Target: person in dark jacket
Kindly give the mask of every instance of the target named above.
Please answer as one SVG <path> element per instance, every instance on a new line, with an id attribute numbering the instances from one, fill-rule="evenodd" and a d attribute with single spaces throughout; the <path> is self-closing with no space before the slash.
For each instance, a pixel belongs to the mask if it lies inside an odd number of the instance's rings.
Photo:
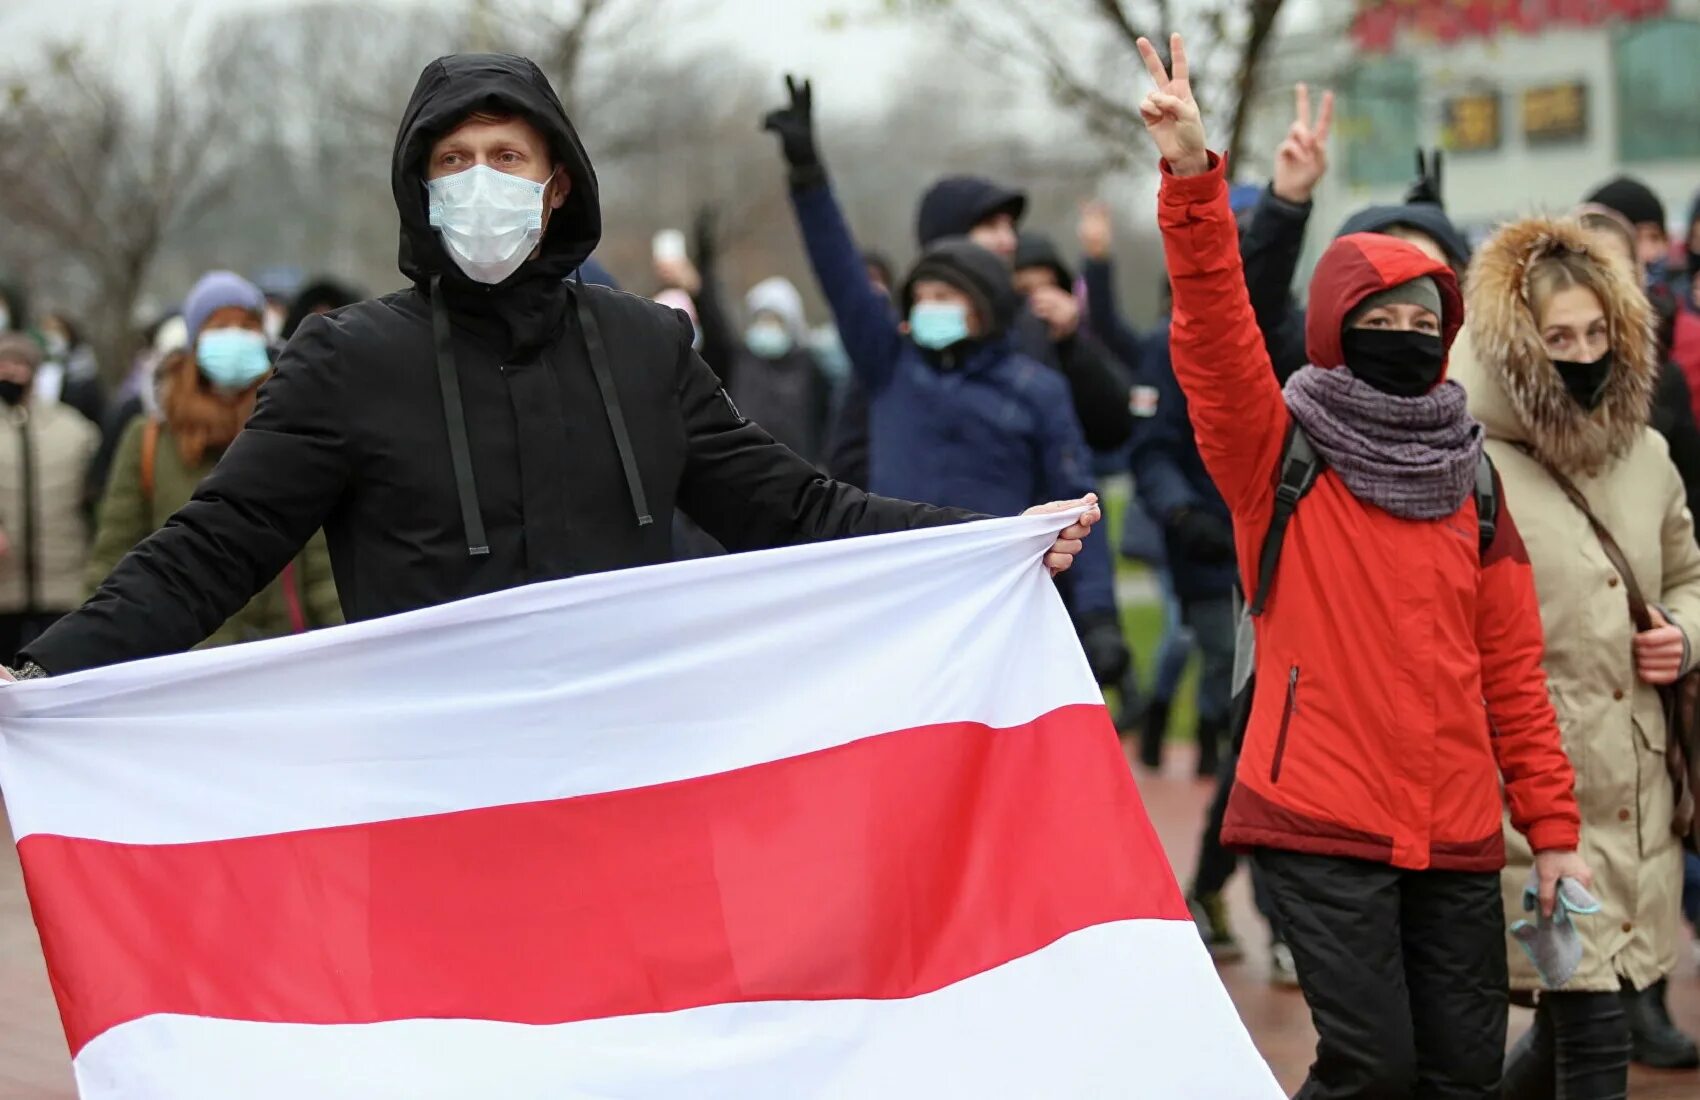
<path id="1" fill-rule="evenodd" d="M 1088 324 L 1083 324 L 1080 303 L 1075 295 L 1075 275 L 1053 240 L 1041 234 L 1024 231 L 1018 235 L 1013 272 L 1014 285 L 1033 315 L 1045 321 L 1059 360 L 1075 364 L 1078 381 L 1071 383 L 1077 409 L 1084 407 L 1103 419 L 1093 434 L 1102 439 L 1121 437 L 1114 450 L 1125 444 L 1131 434 L 1132 414 L 1129 402 L 1136 362 L 1113 352 Z"/>
<path id="2" fill-rule="evenodd" d="M 965 521 L 975 514 L 873 497 L 830 481 L 739 414 L 691 346 L 683 317 L 640 298 L 565 281 L 600 240 L 601 216 L 593 167 L 548 80 L 529 59 L 462 53 L 426 65 L 399 127 L 391 183 L 401 220 L 400 269 L 414 284 L 405 290 L 306 320 L 284 351 L 250 420 L 188 505 L 126 557 L 90 601 L 25 649 L 23 676 L 60 673 L 189 649 L 239 609 L 323 526 L 346 618 L 360 621 L 535 582 L 667 561 L 672 557 L 667 517 L 676 503 L 728 548 L 744 550 Z M 1051 568 L 1066 568 L 1096 514 L 1091 505 L 1046 557 Z"/>
<path id="3" fill-rule="evenodd" d="M 1042 306 L 1021 309 L 1010 326 L 1017 347 L 1031 357 L 1063 372 L 1088 446 L 1095 451 L 1113 451 L 1124 445 L 1134 426 L 1127 406 L 1126 375 L 1095 347 L 1074 341 L 1082 312 L 1071 295 L 1046 295 Z M 1017 227 L 1028 203 L 1023 193 L 977 176 L 947 176 L 935 182 L 921 198 L 916 217 L 917 245 L 924 250 L 946 237 L 966 237 L 1012 266 L 1017 245 Z M 763 126 L 782 135 L 782 149 L 794 172 L 819 170 L 813 127 L 811 86 L 788 79 L 792 102 L 787 108 L 769 113 Z M 840 445 L 854 451 L 868 432 L 864 422 L 855 418 L 866 403 L 853 394 L 847 398 L 834 431 Z"/>
<path id="4" fill-rule="evenodd" d="M 331 278 L 320 278 L 306 285 L 291 301 L 281 332 L 281 339 L 286 342 L 293 336 L 307 317 L 327 313 L 359 301 L 364 297 L 357 289 Z"/>
<path id="5" fill-rule="evenodd" d="M 775 275 L 756 284 L 746 295 L 744 313 L 747 321 L 727 389 L 742 412 L 764 426 L 775 438 L 812 463 L 821 459 L 832 398 L 832 384 L 808 344 L 809 334 L 800 293 L 789 280 Z"/>
<path id="6" fill-rule="evenodd" d="M 869 486 L 872 491 L 1001 515 L 1012 515 L 1066 485 L 1069 494 L 1092 492 L 1090 461 L 1062 377 L 1019 350 L 1012 330 L 1021 307 L 1005 261 L 966 237 L 945 238 L 929 247 L 911 271 L 900 294 L 901 321 L 890 300 L 873 288 L 813 144 L 808 86 L 790 81 L 792 105 L 768 116 L 767 127 L 780 135 L 789 164 L 791 200 L 817 281 L 827 299 L 869 408 Z M 1095 539 L 1085 550 L 1077 573 L 1065 590 L 1083 646 L 1101 685 L 1118 680 L 1129 660 L 1117 613 L 1107 543 Z"/>

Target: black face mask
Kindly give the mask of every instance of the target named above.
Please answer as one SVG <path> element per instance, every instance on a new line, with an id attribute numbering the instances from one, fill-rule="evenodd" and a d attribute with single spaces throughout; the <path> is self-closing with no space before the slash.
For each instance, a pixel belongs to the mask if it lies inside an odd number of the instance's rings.
<path id="1" fill-rule="evenodd" d="M 1600 358 L 1588 363 L 1553 360 L 1553 364 L 1571 397 L 1585 410 L 1591 412 L 1597 408 L 1603 400 L 1613 367 L 1613 353 L 1608 349 Z"/>
<path id="2" fill-rule="evenodd" d="M 10 406 L 17 406 L 22 402 L 27 391 L 25 384 L 14 380 L 0 380 L 0 400 Z"/>
<path id="3" fill-rule="evenodd" d="M 1342 335 L 1342 345 L 1346 367 L 1360 380 L 1380 391 L 1393 396 L 1413 397 L 1425 395 L 1440 381 L 1444 367 L 1444 344 L 1438 335 L 1407 330 L 1365 329 L 1347 329 Z"/>

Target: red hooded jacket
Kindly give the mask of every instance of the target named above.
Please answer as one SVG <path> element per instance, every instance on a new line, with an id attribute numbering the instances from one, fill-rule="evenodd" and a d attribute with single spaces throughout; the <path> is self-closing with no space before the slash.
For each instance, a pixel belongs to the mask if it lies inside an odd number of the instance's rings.
<path id="1" fill-rule="evenodd" d="M 1224 843 L 1368 859 L 1403 868 L 1490 871 L 1503 866 L 1503 806 L 1536 850 L 1573 850 L 1580 834 L 1572 768 L 1564 753 L 1542 670 L 1543 636 L 1532 572 L 1508 507 L 1501 507 L 1494 542 L 1481 554 L 1473 496 L 1451 518 L 1405 521 L 1358 499 L 1327 469 L 1293 515 L 1264 614 L 1256 620 L 1257 690 L 1222 835 Z M 1164 174 L 1158 211 L 1173 289 L 1172 355 L 1204 461 L 1233 513 L 1243 586 L 1248 592 L 1273 507 L 1276 469 L 1290 419 L 1247 294 L 1220 161 L 1208 173 L 1186 179 Z M 1322 258 L 1310 288 L 1306 341 L 1313 365 L 1342 366 L 1341 331 L 1345 315 L 1370 294 L 1426 274 L 1443 296 L 1443 337 L 1448 349 L 1463 323 L 1463 302 L 1451 271 L 1394 237 L 1360 233 L 1337 240 Z"/>

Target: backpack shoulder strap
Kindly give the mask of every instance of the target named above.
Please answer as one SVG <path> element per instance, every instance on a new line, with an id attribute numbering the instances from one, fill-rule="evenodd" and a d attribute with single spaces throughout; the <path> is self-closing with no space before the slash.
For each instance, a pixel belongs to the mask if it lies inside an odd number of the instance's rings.
<path id="1" fill-rule="evenodd" d="M 1279 561 L 1287 529 L 1299 502 L 1314 485 L 1321 471 L 1322 462 L 1295 417 L 1290 419 L 1277 472 L 1274 504 L 1269 527 L 1264 538 L 1258 561 L 1256 588 L 1247 606 L 1248 615 L 1259 616 L 1263 612 Z"/>
<path id="2" fill-rule="evenodd" d="M 144 498 L 151 502 L 154 496 L 156 459 L 161 431 L 161 423 L 157 418 L 149 417 L 144 425 L 141 443 L 140 468 L 140 484 Z"/>
<path id="3" fill-rule="evenodd" d="M 1477 510 L 1479 541 L 1479 555 L 1484 560 L 1496 536 L 1500 504 L 1497 480 L 1492 460 L 1484 448 L 1480 456 L 1477 468 L 1474 494 Z"/>

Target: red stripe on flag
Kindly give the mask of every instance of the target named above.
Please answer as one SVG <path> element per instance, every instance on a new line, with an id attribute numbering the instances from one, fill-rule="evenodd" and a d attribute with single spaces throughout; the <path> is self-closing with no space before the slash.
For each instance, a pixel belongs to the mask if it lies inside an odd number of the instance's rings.
<path id="1" fill-rule="evenodd" d="M 239 839 L 153 847 L 34 834 L 18 845 L 72 1052 L 111 1026 L 157 1012 L 321 1025 L 415 1018 L 468 1018 L 546 1024 L 739 1001 L 908 997 L 934 990 L 1024 955 L 1078 929 L 1122 918 L 1186 918 L 1183 904 L 1102 706 L 1068 706 L 1012 730 L 965 723 L 902 730 L 811 754 L 675 783 L 554 801 Z"/>

